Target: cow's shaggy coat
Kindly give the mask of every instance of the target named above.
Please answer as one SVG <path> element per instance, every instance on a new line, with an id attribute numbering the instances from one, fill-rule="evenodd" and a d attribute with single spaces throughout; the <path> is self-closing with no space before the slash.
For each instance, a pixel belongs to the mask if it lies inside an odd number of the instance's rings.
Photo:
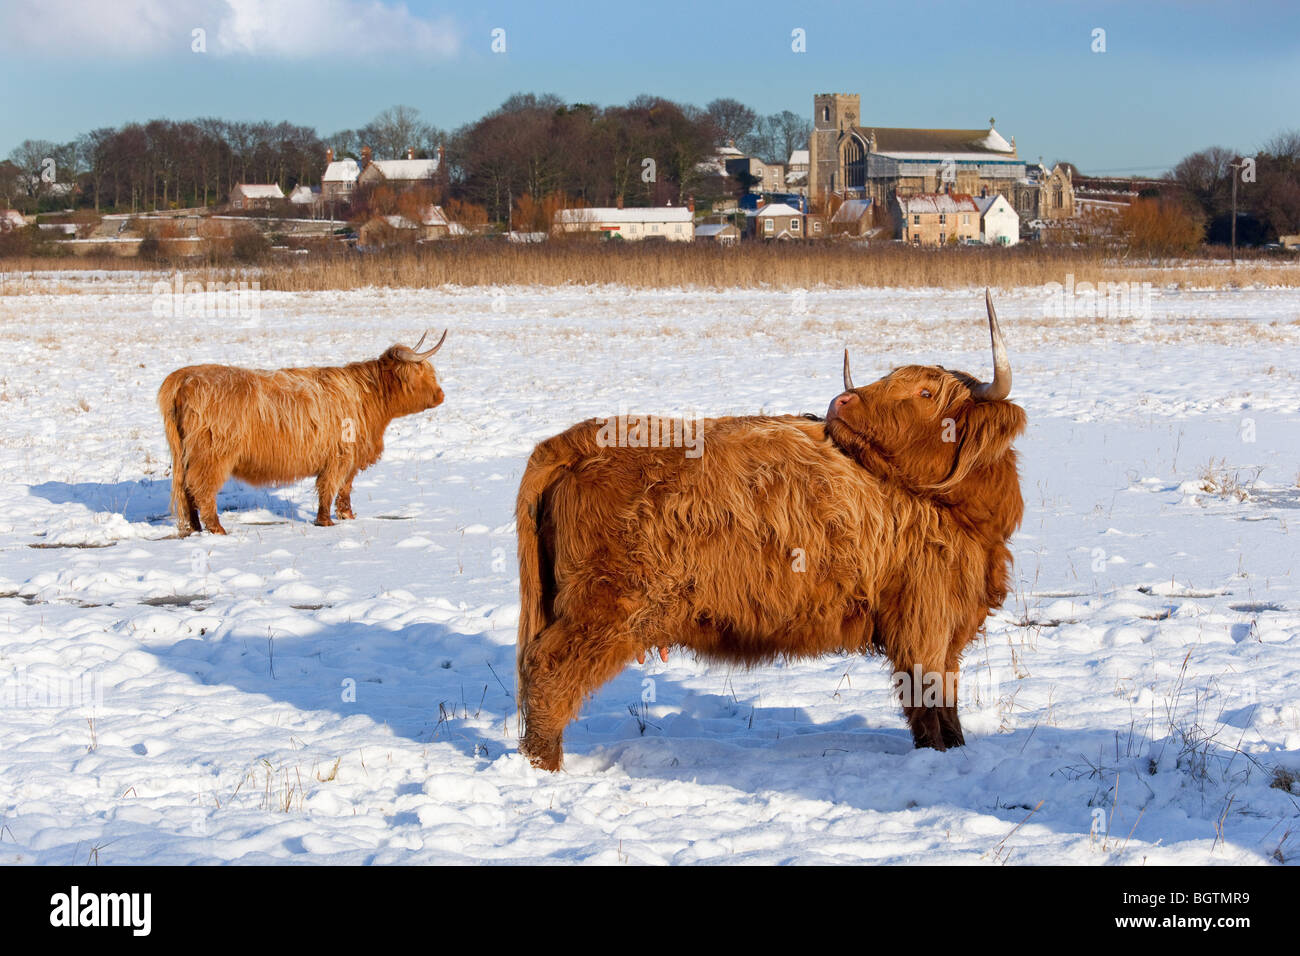
<path id="1" fill-rule="evenodd" d="M 538 445 L 526 467 L 517 502 L 521 603 L 517 656 L 518 704 L 524 724 L 520 748 L 537 766 L 554 771 L 562 762 L 562 733 L 588 695 L 651 647 L 684 647 L 701 656 L 745 665 L 832 652 L 883 652 L 900 673 L 933 675 L 948 692 L 939 700 L 903 699 L 915 745 L 944 749 L 964 743 L 954 693 L 960 654 L 1007 592 L 1011 556 L 1006 544 L 1023 514 L 1013 441 L 1026 425 L 1024 410 L 1005 400 L 1011 376 L 989 302 L 998 374 L 991 386 L 939 367 L 908 366 L 866 387 L 853 389 L 846 370 L 846 391 L 833 401 L 825 421 L 794 417 L 725 418 L 702 421 L 703 455 L 688 459 L 681 448 L 601 447 L 602 420 L 586 421 Z"/>
<path id="2" fill-rule="evenodd" d="M 440 405 L 445 397 L 429 358 L 445 340 L 446 332 L 436 346 L 422 353 L 398 344 L 388 349 L 380 358 L 339 367 L 315 367 L 260 371 L 217 365 L 190 366 L 173 372 L 163 382 L 157 397 L 173 462 L 171 504 L 182 536 L 199 529 L 200 518 L 207 531 L 224 534 L 216 509 L 216 494 L 230 475 L 254 485 L 281 484 L 315 476 L 319 502 L 316 524 L 331 525 L 331 504 L 335 503 L 339 519 L 353 519 L 350 495 L 355 474 L 376 462 L 382 454 L 384 431 L 393 418 L 417 413 Z"/>

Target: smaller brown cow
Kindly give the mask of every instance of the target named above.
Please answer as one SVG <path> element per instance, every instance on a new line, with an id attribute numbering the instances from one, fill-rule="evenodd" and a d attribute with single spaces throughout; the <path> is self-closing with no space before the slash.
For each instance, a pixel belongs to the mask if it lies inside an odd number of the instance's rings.
<path id="1" fill-rule="evenodd" d="M 435 346 L 420 353 L 427 332 L 413 348 L 395 344 L 377 359 L 335 367 L 313 367 L 260 371 L 220 365 L 190 366 L 171 372 L 157 394 L 173 462 L 171 505 L 182 537 L 202 527 L 213 533 L 226 534 L 217 515 L 216 494 L 230 476 L 254 485 L 283 484 L 315 476 L 319 502 L 316 525 L 331 526 L 331 504 L 341 520 L 354 518 L 349 494 L 356 474 L 376 462 L 382 454 L 384 430 L 393 418 L 418 413 L 439 406 L 445 398 L 429 359 L 446 339 L 446 330 Z"/>

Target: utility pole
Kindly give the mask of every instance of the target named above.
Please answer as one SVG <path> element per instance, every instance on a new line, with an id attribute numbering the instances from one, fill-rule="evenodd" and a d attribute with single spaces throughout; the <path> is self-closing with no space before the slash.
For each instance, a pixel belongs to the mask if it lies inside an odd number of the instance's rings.
<path id="1" fill-rule="evenodd" d="M 1237 194 L 1239 171 L 1246 165 L 1241 162 L 1227 164 L 1232 171 L 1232 209 L 1231 232 L 1231 264 L 1235 267 L 1236 259 L 1235 255 L 1236 247 L 1237 212 Z"/>

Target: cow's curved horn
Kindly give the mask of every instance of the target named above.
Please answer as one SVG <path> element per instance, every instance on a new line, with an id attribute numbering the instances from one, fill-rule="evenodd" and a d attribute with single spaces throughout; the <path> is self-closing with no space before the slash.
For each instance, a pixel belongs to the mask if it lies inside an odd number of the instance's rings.
<path id="1" fill-rule="evenodd" d="M 397 357 L 403 361 L 415 363 L 423 361 L 438 351 L 448 335 L 445 329 L 442 336 L 432 348 L 423 352 L 417 351 L 428 336 L 427 330 L 413 349 L 402 346 L 397 349 Z"/>
<path id="2" fill-rule="evenodd" d="M 972 396 L 977 401 L 991 401 L 1004 399 L 1009 395 L 1012 381 L 1012 373 L 1004 342 L 992 301 L 990 292 L 986 287 L 986 306 L 988 314 L 995 372 L 992 382 L 982 383 L 972 390 Z"/>
<path id="3" fill-rule="evenodd" d="M 441 347 L 447 336 L 447 329 L 444 332 L 436 344 L 430 349 L 422 353 L 419 352 L 419 347 L 423 342 L 427 336 L 427 332 L 422 336 L 420 341 L 413 350 L 418 354 L 421 360 L 436 353 Z"/>
<path id="4" fill-rule="evenodd" d="M 849 391 L 855 389 L 851 379 L 848 348 L 844 352 L 843 379 L 844 377 L 844 390 Z"/>

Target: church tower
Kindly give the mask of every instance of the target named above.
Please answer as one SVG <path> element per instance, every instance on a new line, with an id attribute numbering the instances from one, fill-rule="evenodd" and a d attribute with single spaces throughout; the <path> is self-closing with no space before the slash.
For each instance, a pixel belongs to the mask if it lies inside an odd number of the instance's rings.
<path id="1" fill-rule="evenodd" d="M 860 123 L 860 94 L 823 93 L 814 95 L 814 123 L 809 145 L 809 199 L 819 198 L 830 192 L 842 191 L 844 187 L 840 166 L 838 144 L 842 133 Z"/>

